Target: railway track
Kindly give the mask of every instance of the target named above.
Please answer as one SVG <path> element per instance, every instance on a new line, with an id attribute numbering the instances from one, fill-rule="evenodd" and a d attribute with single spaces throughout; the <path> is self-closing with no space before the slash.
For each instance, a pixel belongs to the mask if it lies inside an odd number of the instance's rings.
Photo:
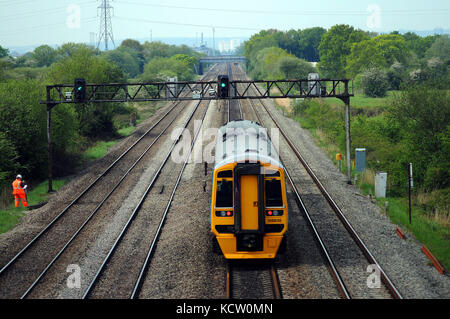
<path id="1" fill-rule="evenodd" d="M 228 261 L 226 265 L 226 298 L 231 299 L 280 299 L 282 298 L 280 282 L 279 283 L 275 265 L 271 262 L 260 262 L 255 264 L 254 261 L 249 263 L 233 261 Z M 244 119 L 243 108 L 240 100 L 227 100 L 228 106 L 227 113 L 228 122 Z M 233 67 L 227 63 L 227 70 L 230 80 L 234 77 Z"/>
<path id="2" fill-rule="evenodd" d="M 114 260 L 114 254 L 120 250 L 120 245 L 128 240 L 124 237 L 129 233 L 143 233 L 140 231 L 132 231 L 133 226 L 139 228 L 143 225 L 149 225 L 148 219 L 143 215 L 157 214 L 158 209 L 152 210 L 143 208 L 150 205 L 145 203 L 152 190 L 156 184 L 157 178 L 164 175 L 164 184 L 170 184 L 168 176 L 174 174 L 175 163 L 169 163 L 170 157 L 176 145 L 182 137 L 182 131 L 172 145 L 165 158 L 143 195 L 140 199 L 132 214 L 103 261 L 95 276 L 92 280 L 82 298 L 95 297 L 95 288 L 100 292 L 103 290 L 95 286 L 101 285 L 101 278 L 108 264 L 114 264 L 119 265 L 123 261 L 123 255 Z M 144 256 L 138 256 L 134 253 L 132 258 L 144 260 L 139 268 L 140 270 L 129 296 L 131 298 L 137 298 L 141 287 L 145 278 L 145 273 L 151 260 L 157 242 L 160 235 L 174 196 L 178 186 L 194 144 L 200 131 L 200 126 L 194 134 L 194 139 L 190 146 L 190 148 L 173 187 L 164 210 L 159 218 L 159 223 L 154 224 L 159 226 L 154 231 L 150 226 L 147 232 L 153 233 L 146 250 L 145 258 L 138 258 Z M 209 102 L 198 102 L 184 126 L 185 130 L 189 125 L 193 131 L 193 125 L 192 123 L 196 116 L 202 123 L 208 109 Z M 141 252 L 140 245 L 134 248 L 136 252 Z M 122 254 L 129 250 L 121 248 Z M 101 297 L 103 293 L 99 293 L 96 297 Z M 127 267 L 132 266 L 128 263 Z M 130 278 L 135 276 L 126 276 Z M 106 288 L 102 291 L 108 291 Z M 103 281 L 108 282 L 108 280 Z"/>
<path id="3" fill-rule="evenodd" d="M 186 102 L 174 104 L 151 128 L 150 128 L 123 153 L 86 188 L 51 220 L 33 239 L 0 269 L 0 297 L 5 298 L 24 298 L 29 295 L 59 258 L 79 235 L 97 213 L 108 203 L 108 208 L 112 209 L 108 201 L 114 192 L 114 200 L 120 204 L 120 197 L 116 196 L 120 190 L 122 183 L 132 175 L 140 175 L 135 173 L 144 158 L 148 158 L 149 152 L 153 147 L 172 125 L 179 116 Z M 128 194 L 122 188 L 122 198 Z M 126 163 L 132 163 L 131 167 Z"/>
<path id="4" fill-rule="evenodd" d="M 390 294 L 394 298 L 402 298 L 402 296 L 377 262 L 372 254 L 345 217 L 341 210 L 333 200 L 317 177 L 301 155 L 295 145 L 270 111 L 263 100 L 258 100 L 262 107 L 256 107 L 254 100 L 247 101 L 256 117 L 258 122 L 268 129 L 270 126 L 278 128 L 280 133 L 287 145 L 292 151 L 300 163 L 304 168 L 326 201 L 350 235 L 354 242 L 370 264 L 375 265 L 379 272 L 382 280 Z M 358 286 L 352 280 L 351 275 L 346 273 L 345 279 L 340 272 L 344 273 L 343 266 L 339 267 L 334 260 L 338 255 L 333 247 L 333 252 L 329 252 L 330 241 L 324 241 L 320 233 L 325 231 L 320 229 L 314 224 L 314 219 L 321 218 L 329 218 L 322 214 L 319 216 L 315 214 L 311 214 L 304 203 L 300 195 L 298 184 L 286 169 L 287 176 L 295 195 L 295 199 L 307 222 L 321 251 L 321 253 L 326 261 L 330 272 L 342 297 L 348 299 L 354 297 L 363 297 L 365 292 L 358 291 L 355 286 Z M 387 296 L 381 292 L 380 294 L 372 294 L 371 297 L 382 298 Z M 257 110 L 265 110 L 266 118 L 263 119 L 262 112 Z M 328 225 L 335 225 L 336 223 L 332 221 Z M 352 287 L 352 294 L 350 289 L 346 286 Z M 340 232 L 337 228 L 333 231 Z M 360 285 L 367 284 L 361 282 Z"/>
<path id="5" fill-rule="evenodd" d="M 263 262 L 256 264 L 253 260 L 252 264 L 248 264 L 241 262 L 228 261 L 226 267 L 226 299 L 282 299 L 281 288 L 275 266 L 272 262 Z"/>
<path id="6" fill-rule="evenodd" d="M 242 119 L 243 119 L 242 107 L 241 106 L 240 100 L 227 100 L 227 106 L 228 104 L 227 113 L 228 122 L 237 120 Z M 230 81 L 233 80 L 233 72 L 231 64 L 227 64 L 227 73 L 229 76 Z M 233 95 L 233 92 L 230 92 L 231 95 Z M 233 88 L 230 89 L 233 90 Z"/>

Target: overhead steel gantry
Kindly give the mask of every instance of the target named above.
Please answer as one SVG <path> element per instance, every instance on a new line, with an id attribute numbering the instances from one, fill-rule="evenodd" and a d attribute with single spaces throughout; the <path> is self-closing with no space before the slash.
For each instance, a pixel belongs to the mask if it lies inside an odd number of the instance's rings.
<path id="1" fill-rule="evenodd" d="M 133 83 L 86 84 L 86 97 L 81 101 L 75 99 L 75 84 L 60 84 L 47 86 L 47 100 L 40 102 L 51 107 L 64 103 L 99 103 L 122 102 L 166 101 L 185 100 L 209 100 L 222 99 L 218 94 L 218 81 L 187 81 L 183 82 L 167 82 Z M 251 99 L 274 98 L 338 98 L 346 102 L 353 94 L 353 86 L 348 85 L 352 80 L 344 79 L 328 79 L 312 80 L 301 79 L 297 80 L 229 80 L 230 91 L 229 96 L 223 99 Z M 210 95 L 211 88 L 216 94 Z"/>
<path id="2" fill-rule="evenodd" d="M 76 84 L 62 84 L 50 85 L 46 87 L 47 99 L 40 104 L 47 104 L 47 129 L 49 165 L 48 163 L 49 192 L 53 191 L 52 186 L 52 149 L 51 126 L 51 109 L 59 104 L 76 103 L 105 103 L 159 101 L 198 100 L 241 99 L 286 98 L 337 98 L 343 101 L 346 106 L 347 164 L 347 171 L 348 183 L 351 184 L 350 149 L 350 97 L 354 96 L 352 80 L 346 79 L 296 79 L 294 80 L 230 80 L 227 97 L 219 97 L 219 81 L 195 81 L 171 82 L 88 84 L 83 88 L 83 98 L 80 100 Z"/>

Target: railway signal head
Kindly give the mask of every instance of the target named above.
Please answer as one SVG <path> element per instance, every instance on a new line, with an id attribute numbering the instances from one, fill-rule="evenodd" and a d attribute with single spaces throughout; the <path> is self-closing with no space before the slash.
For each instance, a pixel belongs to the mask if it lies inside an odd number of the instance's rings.
<path id="1" fill-rule="evenodd" d="M 75 86 L 74 91 L 75 101 L 78 102 L 84 102 L 86 99 L 86 83 L 85 79 L 81 78 L 77 78 L 79 79 L 75 79 Z"/>
<path id="2" fill-rule="evenodd" d="M 218 94 L 219 98 L 227 98 L 229 95 L 229 77 L 226 75 L 219 75 L 218 80 Z"/>

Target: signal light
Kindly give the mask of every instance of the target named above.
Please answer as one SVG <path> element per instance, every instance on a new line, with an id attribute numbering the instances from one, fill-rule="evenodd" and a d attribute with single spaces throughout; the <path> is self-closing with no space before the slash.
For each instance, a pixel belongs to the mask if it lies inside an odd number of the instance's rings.
<path id="1" fill-rule="evenodd" d="M 82 78 L 77 78 L 79 79 L 75 79 L 74 90 L 75 102 L 84 102 L 86 99 L 86 80 Z"/>
<path id="2" fill-rule="evenodd" d="M 226 75 L 219 75 L 218 80 L 218 97 L 221 98 L 227 98 L 229 95 L 229 77 Z"/>

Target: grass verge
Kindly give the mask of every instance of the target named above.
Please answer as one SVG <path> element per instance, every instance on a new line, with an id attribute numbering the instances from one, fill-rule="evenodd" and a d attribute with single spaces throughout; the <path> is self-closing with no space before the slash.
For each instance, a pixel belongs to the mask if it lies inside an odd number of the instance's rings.
<path id="1" fill-rule="evenodd" d="M 10 207 L 6 209 L 0 210 L 0 233 L 6 232 L 14 227 L 20 220 L 25 214 L 26 208 L 24 208 L 20 202 L 19 208 L 14 208 L 14 198 L 11 194 L 11 203 Z M 28 192 L 27 197 L 28 205 L 31 206 L 36 205 L 42 202 L 48 201 L 49 197 L 48 190 L 48 181 L 44 181 L 38 185 Z M 58 180 L 53 180 L 53 189 L 57 190 L 63 186 L 67 183 L 67 179 L 62 179 Z"/>
<path id="2" fill-rule="evenodd" d="M 417 201 L 413 199 L 413 209 L 412 224 L 409 224 L 408 213 L 408 198 L 389 197 L 377 200 L 379 206 L 384 207 L 385 200 L 389 202 L 389 216 L 392 222 L 409 231 L 422 243 L 427 246 L 446 269 L 450 268 L 450 228 L 438 218 L 431 216 L 418 205 L 414 205 Z M 317 143 L 328 155 L 336 165 L 335 154 L 340 153 L 345 154 L 345 144 L 340 139 L 332 136 L 343 136 L 344 126 L 335 124 L 343 119 L 335 116 L 336 112 L 328 112 L 326 118 L 321 112 L 324 108 L 318 107 L 324 104 L 317 104 L 300 115 L 291 115 L 304 129 L 308 129 Z M 396 145 L 392 145 L 383 140 L 383 134 L 371 134 L 366 128 L 374 129 L 383 130 L 383 114 L 375 116 L 361 116 L 361 120 L 367 120 L 367 126 L 362 126 L 358 121 L 352 122 L 353 134 L 352 145 L 371 145 L 373 149 L 369 152 L 369 156 L 374 156 L 373 161 L 379 158 L 391 159 L 388 155 Z M 360 105 L 367 109 L 373 108 L 376 114 L 382 112 L 378 108 L 383 109 L 394 94 L 390 93 L 385 99 L 376 99 L 359 96 L 352 98 L 352 105 Z M 374 196 L 374 172 L 369 169 L 365 176 L 358 174 L 357 186 L 367 195 L 371 192 Z M 344 158 L 342 172 L 346 171 Z M 328 104 L 333 104 L 332 100 L 326 100 Z M 355 173 L 352 169 L 352 178 Z"/>
<path id="3" fill-rule="evenodd" d="M 450 251 L 449 247 L 450 233 L 450 229 L 439 224 L 428 218 L 424 217 L 424 213 L 418 206 L 412 206 L 411 221 L 409 225 L 408 200 L 404 198 L 387 197 L 377 199 L 378 206 L 384 208 L 386 200 L 389 204 L 388 215 L 392 222 L 409 231 L 422 243 L 426 245 L 431 250 L 433 254 L 446 269 L 450 269 Z"/>
<path id="4" fill-rule="evenodd" d="M 107 141 L 109 142 L 103 141 L 99 141 L 85 151 L 83 157 L 84 159 L 89 160 L 97 159 L 102 157 L 107 153 L 108 149 L 115 145 L 118 141 Z"/>

